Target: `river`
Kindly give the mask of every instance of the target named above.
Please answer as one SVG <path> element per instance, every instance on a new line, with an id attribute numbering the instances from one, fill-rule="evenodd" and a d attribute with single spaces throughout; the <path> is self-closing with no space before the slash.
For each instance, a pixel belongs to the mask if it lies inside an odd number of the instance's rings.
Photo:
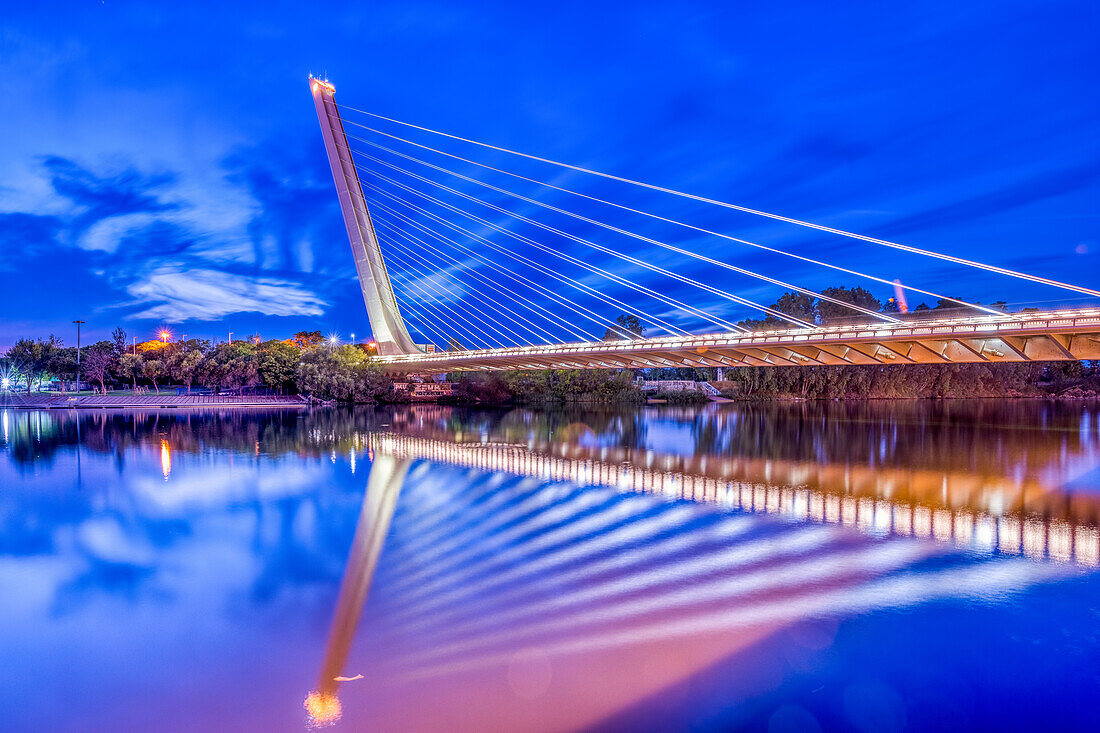
<path id="1" fill-rule="evenodd" d="M 4 731 L 290 731 L 317 728 L 382 731 L 753 730 L 1096 730 L 1100 720 L 1100 407 L 1092 403 L 953 401 L 734 403 L 694 408 L 479 410 L 423 405 L 376 409 L 1 411 L 0 430 L 0 718 Z"/>

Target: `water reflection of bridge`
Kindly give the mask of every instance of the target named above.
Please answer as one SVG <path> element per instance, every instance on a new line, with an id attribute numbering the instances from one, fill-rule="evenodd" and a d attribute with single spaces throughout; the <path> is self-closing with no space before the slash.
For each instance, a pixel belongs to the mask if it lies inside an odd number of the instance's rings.
<path id="1" fill-rule="evenodd" d="M 455 442 L 387 433 L 368 433 L 366 443 L 377 453 L 494 471 L 720 503 L 747 511 L 782 515 L 795 520 L 841 524 L 870 533 L 922 537 L 953 543 L 980 551 L 1068 561 L 1089 566 L 1100 565 L 1100 502 L 1088 496 L 1069 496 L 1050 490 L 1037 480 L 920 469 L 884 468 L 866 465 L 836 465 L 754 458 L 684 457 L 631 449 L 533 441 L 525 445 L 484 442 Z"/>
<path id="2" fill-rule="evenodd" d="M 646 450 L 587 446 L 573 441 L 506 443 L 439 424 L 421 424 L 422 435 L 367 430 L 354 432 L 351 450 L 372 453 L 368 485 L 317 686 L 305 699 L 313 724 L 339 720 L 346 704 L 352 720 L 369 720 L 375 730 L 576 730 L 606 723 L 645 700 L 737 655 L 752 666 L 751 649 L 784 628 L 819 628 L 831 640 L 833 619 L 940 600 L 960 603 L 1018 593 L 1097 565 L 1096 525 L 1064 514 L 1030 515 L 982 508 L 978 497 L 1012 496 L 1009 486 L 956 473 L 939 475 L 940 504 L 934 504 L 932 472 L 916 472 L 906 484 L 898 474 L 872 468 L 823 466 L 816 473 L 798 462 L 656 455 Z M 377 584 L 377 598 L 364 610 L 371 584 Z M 1027 483 L 1017 493 L 1042 489 Z"/>

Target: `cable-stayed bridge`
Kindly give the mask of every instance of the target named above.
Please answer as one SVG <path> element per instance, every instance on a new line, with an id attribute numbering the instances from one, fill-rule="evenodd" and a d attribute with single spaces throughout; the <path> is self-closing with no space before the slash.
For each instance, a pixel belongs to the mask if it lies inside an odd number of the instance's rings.
<path id="1" fill-rule="evenodd" d="M 1100 359 L 1100 307 L 1064 307 L 1065 300 L 1100 299 L 1100 290 L 717 200 L 556 161 L 419 126 L 336 103 L 333 84 L 310 77 L 310 85 L 380 360 L 389 370 L 422 373 L 497 369 L 885 365 Z M 978 272 L 1003 277 L 1010 287 L 1047 288 L 1061 306 L 1009 313 L 1005 304 L 984 305 L 802 251 L 734 236 L 718 225 L 701 225 L 653 211 L 651 204 L 623 203 L 606 189 L 633 191 L 886 250 L 925 262 L 930 280 L 960 282 Z M 855 287 L 810 288 L 808 272 L 842 273 Z M 883 307 L 860 283 L 891 287 L 896 295 Z M 775 261 L 765 272 L 739 264 L 747 252 Z M 937 303 L 936 309 L 906 304 L 921 299 Z M 598 189 L 574 184 L 573 180 L 598 182 Z"/>

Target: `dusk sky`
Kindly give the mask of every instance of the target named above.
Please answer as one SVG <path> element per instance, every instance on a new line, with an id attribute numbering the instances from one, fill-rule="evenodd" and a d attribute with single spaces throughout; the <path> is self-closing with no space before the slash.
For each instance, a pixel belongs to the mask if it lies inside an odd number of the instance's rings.
<path id="1" fill-rule="evenodd" d="M 162 323 L 189 337 L 284 336 L 303 329 L 365 336 L 369 329 L 307 82 L 310 73 L 332 79 L 340 103 L 458 135 L 679 190 L 1095 288 L 1100 285 L 1100 7 L 1094 2 L 903 3 L 552 3 L 143 3 L 107 2 L 7 3 L 0 21 L 0 238 L 0 350 L 21 336 L 75 338 L 73 319 L 87 320 L 85 343 L 108 335 L 116 325 L 144 340 Z M 501 155 L 391 125 L 379 129 L 617 202 L 971 301 L 1079 305 L 1089 302 L 1076 294 L 996 276 Z M 863 284 L 885 299 L 891 288 L 591 205 L 504 179 L 493 182 L 679 246 L 809 287 Z M 512 201 L 515 211 L 763 303 L 772 303 L 783 289 L 737 277 Z M 555 246 L 735 320 L 757 315 L 743 307 L 666 283 L 575 245 Z"/>

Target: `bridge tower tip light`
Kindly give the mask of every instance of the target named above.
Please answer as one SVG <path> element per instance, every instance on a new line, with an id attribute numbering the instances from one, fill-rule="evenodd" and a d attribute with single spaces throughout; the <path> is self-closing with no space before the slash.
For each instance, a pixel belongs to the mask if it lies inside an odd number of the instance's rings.
<path id="1" fill-rule="evenodd" d="M 309 77 L 311 88 L 315 92 L 318 88 L 322 88 L 330 94 L 335 94 L 335 86 L 327 79 L 321 79 L 310 74 Z"/>

